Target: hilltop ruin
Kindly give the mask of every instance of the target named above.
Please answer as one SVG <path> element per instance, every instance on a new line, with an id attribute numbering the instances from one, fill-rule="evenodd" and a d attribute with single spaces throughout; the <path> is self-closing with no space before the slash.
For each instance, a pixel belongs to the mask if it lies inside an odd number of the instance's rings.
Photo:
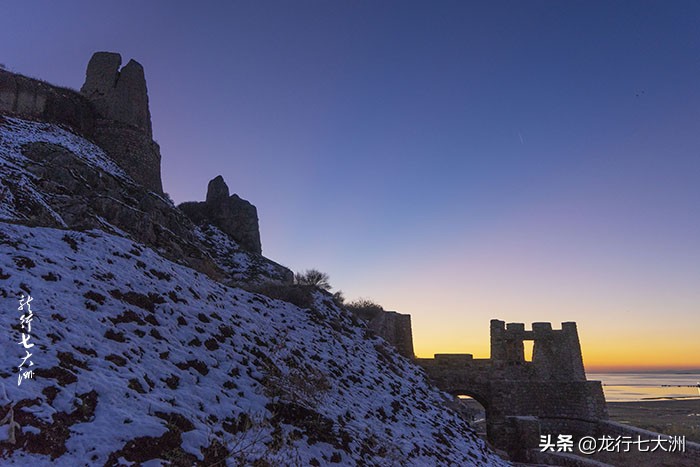
<path id="1" fill-rule="evenodd" d="M 161 176 L 161 157 L 159 145 L 154 141 L 146 80 L 143 66 L 133 59 L 123 66 L 121 54 L 110 52 L 95 52 L 87 65 L 85 80 L 80 92 L 60 87 L 0 69 L 0 113 L 27 119 L 63 125 L 96 143 L 135 183 L 158 195 L 163 195 Z M 207 221 L 217 226 L 247 251 L 258 254 L 262 252 L 256 207 L 234 194 L 229 196 L 226 184 L 220 176 L 210 182 L 226 192 L 226 200 L 208 196 L 205 203 L 185 203 L 183 210 L 194 222 Z M 135 214 L 126 212 L 119 206 L 113 204 L 98 213 L 129 232 L 131 224 L 141 225 L 140 231 L 135 231 L 136 238 L 152 241 L 168 232 L 152 232 L 150 220 L 128 221 L 126 226 L 120 224 L 115 218 L 132 218 Z M 186 241 L 191 241 L 189 227 L 181 228 L 182 220 L 180 216 L 167 224 L 168 229 Z M 136 197 L 144 201 L 138 204 L 141 211 L 148 212 L 151 205 L 161 203 L 158 198 L 147 199 L 147 192 Z M 76 218 L 82 228 L 90 227 L 84 220 L 85 214 L 81 212 Z M 147 202 L 149 209 L 143 208 L 143 202 Z M 160 207 L 156 212 L 166 212 Z"/>

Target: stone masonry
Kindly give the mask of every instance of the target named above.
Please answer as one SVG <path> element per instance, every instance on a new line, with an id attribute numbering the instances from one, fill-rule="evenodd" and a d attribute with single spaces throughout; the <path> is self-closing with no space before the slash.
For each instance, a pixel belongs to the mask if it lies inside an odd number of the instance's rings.
<path id="1" fill-rule="evenodd" d="M 25 155 L 37 163 L 35 170 L 42 172 L 42 189 L 53 195 L 48 203 L 70 203 L 59 210 L 66 213 L 65 221 L 73 228 L 101 228 L 100 222 L 106 221 L 133 235 L 135 239 L 165 249 L 171 258 L 186 256 L 195 267 L 210 275 L 215 273 L 212 261 L 201 258 L 193 244 L 199 241 L 192 236 L 190 219 L 214 225 L 235 240 L 242 249 L 257 254 L 251 266 L 259 271 L 258 277 L 278 276 L 284 282 L 290 279 L 291 271 L 262 257 L 258 218 L 255 206 L 235 195 L 230 195 L 227 185 L 220 175 L 210 182 L 206 200 L 202 203 L 184 203 L 182 212 L 171 207 L 162 196 L 160 169 L 160 149 L 153 140 L 147 88 L 143 66 L 132 59 L 121 68 L 122 58 L 118 53 L 96 52 L 87 65 L 85 81 L 80 92 L 0 69 L 0 114 L 61 125 L 94 142 L 137 183 L 127 184 L 101 176 L 59 147 L 36 145 L 25 148 Z M 31 205 L 19 209 L 32 211 L 28 216 L 34 222 L 54 224 L 45 206 Z M 65 186 L 75 187 L 81 196 L 68 198 L 58 191 Z"/>
<path id="2" fill-rule="evenodd" d="M 212 224 L 228 235 L 240 245 L 244 250 L 258 254 L 262 254 L 257 210 L 255 206 L 235 194 L 229 195 L 229 188 L 220 174 L 209 182 L 205 202 L 187 202 L 178 206 L 195 224 Z"/>
<path id="3" fill-rule="evenodd" d="M 86 135 L 92 134 L 97 116 L 93 105 L 79 93 L 70 89 L 58 87 L 39 80 L 30 78 L 0 69 L 0 113 L 25 118 L 66 125 L 72 128 L 79 133 Z"/>
<path id="4" fill-rule="evenodd" d="M 552 329 L 551 323 L 533 323 L 532 330 L 526 330 L 524 324 L 491 320 L 491 359 L 474 359 L 471 354 L 436 354 L 434 359 L 417 359 L 437 386 L 451 394 L 471 396 L 484 406 L 487 418 L 487 434 L 491 443 L 516 455 L 519 450 L 534 447 L 522 445 L 524 427 L 531 431 L 533 426 L 532 417 L 537 419 L 536 431 L 577 435 L 591 434 L 599 420 L 607 419 L 607 410 L 601 382 L 586 380 L 576 323 L 564 322 L 561 329 Z M 524 344 L 526 340 L 534 341 L 532 361 L 525 361 Z M 537 439 L 536 433 L 528 433 L 527 439 Z"/>
<path id="5" fill-rule="evenodd" d="M 368 327 L 373 331 L 395 347 L 400 354 L 410 359 L 415 358 L 412 337 L 411 316 L 408 314 L 403 314 L 393 311 L 381 311 L 369 321 Z"/>
<path id="6" fill-rule="evenodd" d="M 152 140 L 152 129 L 146 83 L 143 67 L 133 59 L 120 70 L 121 58 L 119 54 L 107 52 L 96 52 L 87 66 L 86 79 L 80 93 L 0 69 L 0 113 L 18 117 L 65 125 L 96 143 L 138 183 L 157 193 L 162 195 L 162 185 L 160 171 L 160 147 Z"/>
<path id="7" fill-rule="evenodd" d="M 142 130 L 147 136 L 152 137 L 152 130 L 145 76 L 143 67 L 137 61 L 131 60 L 120 70 L 122 58 L 118 53 L 104 52 L 96 52 L 92 57 L 87 66 L 85 81 L 80 92 L 87 97 L 94 105 L 97 111 L 103 118 L 124 123 Z"/>
<path id="8" fill-rule="evenodd" d="M 93 105 L 98 115 L 93 134 L 93 140 L 138 183 L 158 193 L 162 193 L 162 185 L 160 171 L 160 147 L 152 140 L 152 129 L 146 82 L 143 68 L 138 62 L 131 60 L 120 70 L 122 60 L 120 54 L 108 52 L 96 52 L 92 57 L 87 67 L 85 82 L 80 91 Z"/>

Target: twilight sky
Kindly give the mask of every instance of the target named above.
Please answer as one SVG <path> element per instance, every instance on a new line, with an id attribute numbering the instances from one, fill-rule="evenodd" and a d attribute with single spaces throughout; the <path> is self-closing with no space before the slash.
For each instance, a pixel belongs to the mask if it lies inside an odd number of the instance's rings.
<path id="1" fill-rule="evenodd" d="M 161 146 L 164 190 L 177 202 L 204 199 L 207 181 L 221 173 L 233 191 L 258 206 L 264 254 L 294 270 L 318 268 L 349 298 L 370 297 L 386 308 L 412 314 L 416 352 L 421 357 L 437 352 L 468 352 L 488 358 L 489 318 L 520 322 L 577 321 L 587 369 L 618 367 L 700 367 L 700 3 L 693 1 L 513 1 L 503 2 L 249 1 L 241 2 L 35 1 L 3 2 L 0 18 L 0 61 L 10 70 L 76 89 L 82 85 L 86 65 L 94 50 L 116 51 L 145 65 L 155 138 Z"/>

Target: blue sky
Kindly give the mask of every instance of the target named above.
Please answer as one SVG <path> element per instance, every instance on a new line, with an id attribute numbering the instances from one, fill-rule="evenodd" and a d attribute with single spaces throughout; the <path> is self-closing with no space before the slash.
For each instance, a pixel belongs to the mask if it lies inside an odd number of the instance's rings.
<path id="1" fill-rule="evenodd" d="M 604 356 L 607 342 L 635 329 L 620 365 L 640 357 L 633 341 L 643 335 L 646 348 L 665 346 L 670 335 L 685 343 L 668 360 L 699 366 L 700 296 L 700 80 L 700 4 L 691 1 L 357 2 L 338 1 L 258 2 L 29 2 L 4 4 L 0 24 L 0 60 L 8 69 L 79 89 L 90 54 L 98 50 L 116 51 L 145 65 L 155 137 L 161 146 L 164 189 L 178 202 L 204 199 L 207 181 L 221 173 L 232 190 L 259 207 L 264 254 L 294 269 L 317 268 L 330 273 L 332 283 L 351 297 L 372 297 L 388 308 L 413 314 L 417 352 L 464 351 L 487 352 L 489 318 L 522 321 L 578 321 L 586 356 L 586 338 Z"/>

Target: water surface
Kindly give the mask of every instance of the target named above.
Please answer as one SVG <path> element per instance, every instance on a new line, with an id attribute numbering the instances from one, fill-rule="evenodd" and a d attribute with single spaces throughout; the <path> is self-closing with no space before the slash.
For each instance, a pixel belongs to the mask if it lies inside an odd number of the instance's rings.
<path id="1" fill-rule="evenodd" d="M 587 373 L 587 380 L 602 380 L 606 401 L 611 402 L 622 402 L 652 400 L 696 398 L 700 397 L 700 390 L 697 386 L 700 382 L 700 372 L 689 372 L 685 373 L 675 372 L 637 372 L 621 373 Z"/>

